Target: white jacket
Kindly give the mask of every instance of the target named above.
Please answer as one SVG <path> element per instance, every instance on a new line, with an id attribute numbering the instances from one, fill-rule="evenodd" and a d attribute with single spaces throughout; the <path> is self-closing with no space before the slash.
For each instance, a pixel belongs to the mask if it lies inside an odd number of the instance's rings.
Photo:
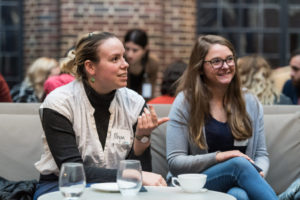
<path id="1" fill-rule="evenodd" d="M 75 134 L 77 145 L 83 159 L 84 163 L 97 163 L 104 168 L 117 168 L 119 161 L 125 159 L 132 147 L 134 138 L 133 126 L 137 121 L 138 116 L 142 109 L 145 103 L 144 99 L 134 91 L 127 88 L 123 88 L 117 89 L 114 97 L 109 108 L 110 116 L 106 141 L 104 151 L 99 139 L 96 127 L 94 115 L 94 109 L 89 101 L 81 81 L 76 80 L 55 90 L 49 94 L 43 103 L 40 108 L 40 115 L 42 120 L 42 112 L 45 107 L 56 111 L 67 118 L 72 123 Z M 41 174 L 45 175 L 53 173 L 57 175 L 59 174 L 59 170 L 51 153 L 44 134 L 42 135 L 44 150 L 40 160 L 34 165 Z"/>

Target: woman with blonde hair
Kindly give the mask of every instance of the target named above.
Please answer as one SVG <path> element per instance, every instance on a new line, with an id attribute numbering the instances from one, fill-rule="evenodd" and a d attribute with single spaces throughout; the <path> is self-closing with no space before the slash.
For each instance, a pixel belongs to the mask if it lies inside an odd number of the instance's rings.
<path id="1" fill-rule="evenodd" d="M 205 185 L 207 189 L 229 193 L 239 200 L 258 200 L 272 200 L 277 199 L 275 192 L 263 178 L 267 172 L 269 165 L 269 161 L 265 141 L 262 106 L 254 96 L 241 90 L 239 76 L 237 72 L 236 57 L 233 45 L 223 37 L 214 35 L 201 35 L 193 48 L 188 66 L 180 80 L 178 88 L 178 94 L 172 106 L 169 116 L 170 120 L 167 127 L 167 158 L 170 171 L 170 175 L 176 176 L 185 173 L 202 173 L 207 175 L 207 181 Z"/>
<path id="2" fill-rule="evenodd" d="M 44 92 L 44 83 L 48 77 L 55 75 L 58 75 L 60 72 L 59 64 L 58 63 L 55 59 L 46 57 L 43 57 L 36 59 L 30 66 L 27 71 L 26 74 L 25 80 L 20 84 L 15 86 L 11 91 L 11 95 L 14 102 L 39 102 L 43 101 L 45 93 Z"/>
<path id="3" fill-rule="evenodd" d="M 289 98 L 277 91 L 271 76 L 272 71 L 270 66 L 266 60 L 262 56 L 256 55 L 249 55 L 251 56 L 246 56 L 239 58 L 237 62 L 238 64 L 239 71 L 242 87 L 246 88 L 251 92 L 258 97 L 259 101 L 264 105 L 283 104 L 293 104 Z"/>

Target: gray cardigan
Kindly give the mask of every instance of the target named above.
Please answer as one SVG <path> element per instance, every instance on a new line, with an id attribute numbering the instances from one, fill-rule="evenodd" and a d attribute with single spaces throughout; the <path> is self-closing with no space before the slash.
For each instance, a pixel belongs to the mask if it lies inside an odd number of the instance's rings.
<path id="1" fill-rule="evenodd" d="M 216 152 L 208 153 L 207 150 L 202 150 L 192 142 L 189 139 L 188 133 L 189 105 L 184 96 L 183 91 L 177 95 L 169 114 L 170 120 L 167 127 L 166 145 L 167 151 L 167 160 L 171 174 L 176 175 L 184 173 L 200 173 L 213 165 L 217 164 L 216 156 Z M 263 111 L 262 105 L 261 105 L 256 97 L 249 93 L 245 93 L 244 98 L 246 102 L 246 109 L 251 119 L 253 130 L 253 136 L 249 139 L 247 144 L 246 153 L 250 158 L 254 160 L 256 165 L 260 167 L 266 176 L 269 166 L 269 161 L 266 146 L 264 130 Z"/>

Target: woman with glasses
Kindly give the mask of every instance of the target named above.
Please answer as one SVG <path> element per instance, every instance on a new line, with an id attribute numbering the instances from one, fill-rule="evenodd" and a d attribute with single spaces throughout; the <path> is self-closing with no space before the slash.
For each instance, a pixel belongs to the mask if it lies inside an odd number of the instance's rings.
<path id="1" fill-rule="evenodd" d="M 276 195 L 273 190 L 264 179 L 269 166 L 269 161 L 265 141 L 262 106 L 256 98 L 246 91 L 241 90 L 234 47 L 230 42 L 221 36 L 205 35 L 199 37 L 192 51 L 188 67 L 181 78 L 177 90 L 178 94 L 172 106 L 169 116 L 170 120 L 167 129 L 167 158 L 170 171 L 169 177 L 185 173 L 202 173 L 207 175 L 207 181 L 205 186 L 207 189 L 229 193 L 238 199 L 267 200 L 277 199 Z"/>

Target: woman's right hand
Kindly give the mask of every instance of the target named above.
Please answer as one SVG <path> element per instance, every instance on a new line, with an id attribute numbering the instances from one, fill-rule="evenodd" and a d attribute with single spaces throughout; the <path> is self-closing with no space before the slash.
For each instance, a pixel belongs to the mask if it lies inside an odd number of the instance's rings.
<path id="1" fill-rule="evenodd" d="M 233 150 L 229 151 L 219 152 L 216 154 L 216 159 L 218 162 L 222 162 L 232 158 L 235 157 L 243 157 L 248 160 L 252 163 L 254 163 L 254 161 L 248 156 L 244 154 L 238 150 Z"/>
<path id="2" fill-rule="evenodd" d="M 167 184 L 163 177 L 161 175 L 154 173 L 150 172 L 142 171 L 143 185 L 146 186 L 167 186 Z"/>

